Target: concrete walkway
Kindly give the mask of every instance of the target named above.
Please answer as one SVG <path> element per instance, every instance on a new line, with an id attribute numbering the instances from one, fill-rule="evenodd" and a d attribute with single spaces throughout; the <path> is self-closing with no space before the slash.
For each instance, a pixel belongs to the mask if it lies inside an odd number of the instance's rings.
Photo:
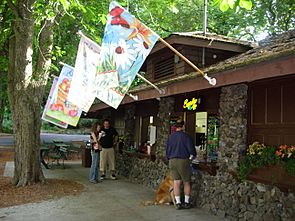
<path id="1" fill-rule="evenodd" d="M 0 221 L 69 221 L 99 221 L 163 221 L 215 221 L 222 220 L 217 217 L 211 215 L 202 209 L 197 208 L 193 208 L 189 210 L 177 210 L 172 206 L 143 206 L 142 201 L 154 200 L 154 192 L 150 189 L 146 188 L 141 185 L 134 184 L 125 179 L 121 178 L 115 181 L 111 180 L 106 180 L 98 184 L 93 184 L 88 182 L 88 176 L 89 168 L 83 168 L 80 163 L 74 163 L 66 162 L 66 169 L 60 169 L 44 170 L 46 178 L 60 178 L 74 180 L 85 185 L 85 190 L 81 195 L 65 197 L 58 199 L 54 199 L 47 201 L 0 209 Z M 7 175 L 11 175 L 13 164 L 8 162 L 5 173 Z"/>

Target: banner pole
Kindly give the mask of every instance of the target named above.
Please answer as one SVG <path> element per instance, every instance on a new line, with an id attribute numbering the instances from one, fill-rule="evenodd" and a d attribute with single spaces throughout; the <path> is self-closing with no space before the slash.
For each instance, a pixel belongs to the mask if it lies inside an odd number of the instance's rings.
<path id="1" fill-rule="evenodd" d="M 74 69 L 74 67 L 65 63 L 61 61 L 58 63 L 64 66 L 67 66 Z"/>
<path id="2" fill-rule="evenodd" d="M 214 86 L 215 84 L 216 86 L 216 79 L 210 77 L 201 70 L 189 60 L 183 55 L 179 52 L 167 42 L 163 39 L 159 37 L 159 40 L 166 46 L 170 49 L 177 55 L 181 58 L 193 68 L 203 76 L 209 83 L 210 84 Z"/>
<path id="3" fill-rule="evenodd" d="M 145 81 L 145 82 L 149 84 L 153 87 L 161 94 L 165 94 L 165 90 L 163 89 L 158 88 L 158 87 L 145 78 L 139 74 L 137 72 L 136 76 L 140 78 Z"/>
<path id="4" fill-rule="evenodd" d="M 136 100 L 138 100 L 138 96 L 137 95 L 133 95 L 133 94 L 127 92 L 126 94 L 134 100 L 138 101 Z"/>

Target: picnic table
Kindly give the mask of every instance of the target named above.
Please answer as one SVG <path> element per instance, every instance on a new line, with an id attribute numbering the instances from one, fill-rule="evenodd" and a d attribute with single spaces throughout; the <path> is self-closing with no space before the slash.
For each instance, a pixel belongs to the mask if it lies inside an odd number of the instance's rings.
<path id="1" fill-rule="evenodd" d="M 62 165 L 63 168 L 65 168 L 64 162 L 67 158 L 68 149 L 70 146 L 69 144 L 65 144 L 62 140 L 52 140 L 53 143 L 48 143 L 44 145 L 41 146 L 40 149 L 41 162 L 44 166 L 47 169 L 52 168 L 55 162 L 58 164 L 56 165 Z M 62 160 L 62 164 L 60 164 L 60 160 Z M 47 159 L 47 162 L 44 160 Z"/>
<path id="2" fill-rule="evenodd" d="M 48 153 L 50 149 L 48 146 L 44 145 L 43 144 L 40 148 L 40 156 L 41 162 L 47 170 L 48 168 L 49 170 L 48 164 L 44 161 L 46 160 L 44 160 Z"/>

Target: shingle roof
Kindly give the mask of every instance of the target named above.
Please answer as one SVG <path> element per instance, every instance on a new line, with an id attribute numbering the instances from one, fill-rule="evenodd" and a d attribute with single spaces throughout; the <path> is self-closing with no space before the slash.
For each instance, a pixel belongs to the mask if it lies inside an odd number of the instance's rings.
<path id="1" fill-rule="evenodd" d="M 194 32 L 176 32 L 172 33 L 169 37 L 173 35 L 183 36 L 186 37 L 190 37 L 212 41 L 217 41 L 231 43 L 238 44 L 251 47 L 256 47 L 258 46 L 257 43 L 248 41 L 241 40 L 225 36 L 207 32 L 205 36 L 203 33 L 204 32 L 196 31 Z"/>
<path id="2" fill-rule="evenodd" d="M 204 72 L 210 75 L 211 74 L 235 69 L 262 62 L 282 57 L 286 57 L 291 55 L 295 55 L 295 30 L 291 30 L 275 37 L 266 39 L 258 43 L 261 45 L 246 52 L 218 63 L 210 66 L 203 69 Z M 154 84 L 160 87 L 167 85 L 172 83 L 200 77 L 200 75 L 194 72 L 167 79 Z M 143 84 L 129 91 L 134 92 L 151 88 L 151 86 Z"/>

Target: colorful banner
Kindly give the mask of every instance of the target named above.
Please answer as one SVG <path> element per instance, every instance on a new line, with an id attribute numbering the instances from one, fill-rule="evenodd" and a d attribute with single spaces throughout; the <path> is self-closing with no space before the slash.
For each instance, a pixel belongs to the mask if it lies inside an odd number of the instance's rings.
<path id="1" fill-rule="evenodd" d="M 42 115 L 42 120 L 46 121 L 53 124 L 63 128 L 67 128 L 68 126 L 69 125 L 65 123 L 54 118 L 47 116 L 46 113 L 47 112 L 50 105 L 53 93 L 56 87 L 58 81 L 58 77 L 55 77 L 53 81 L 47 101 Z"/>
<path id="2" fill-rule="evenodd" d="M 73 126 L 76 126 L 78 122 L 82 112 L 83 111 L 77 107 L 79 106 L 74 105 L 70 102 L 69 102 L 67 98 L 71 84 L 74 68 L 70 66 L 66 65 L 64 65 L 62 69 L 56 86 L 49 104 L 49 107 L 46 113 L 47 116 L 51 117 L 64 122 Z"/>
<path id="3" fill-rule="evenodd" d="M 99 60 L 100 46 L 88 38 L 81 34 L 81 38 L 78 50 L 75 64 L 75 68 L 73 76 L 70 90 L 68 96 L 68 101 L 76 105 L 84 111 L 88 112 L 96 96 L 95 91 L 95 79 L 96 71 Z"/>
<path id="4" fill-rule="evenodd" d="M 96 95 L 100 100 L 113 107 L 117 108 L 121 102 L 144 61 L 152 49 L 159 37 L 159 36 L 143 24 L 137 19 L 123 8 L 117 2 L 111 2 L 110 4 L 109 13 L 102 44 L 100 62 L 97 70 L 96 79 Z"/>

